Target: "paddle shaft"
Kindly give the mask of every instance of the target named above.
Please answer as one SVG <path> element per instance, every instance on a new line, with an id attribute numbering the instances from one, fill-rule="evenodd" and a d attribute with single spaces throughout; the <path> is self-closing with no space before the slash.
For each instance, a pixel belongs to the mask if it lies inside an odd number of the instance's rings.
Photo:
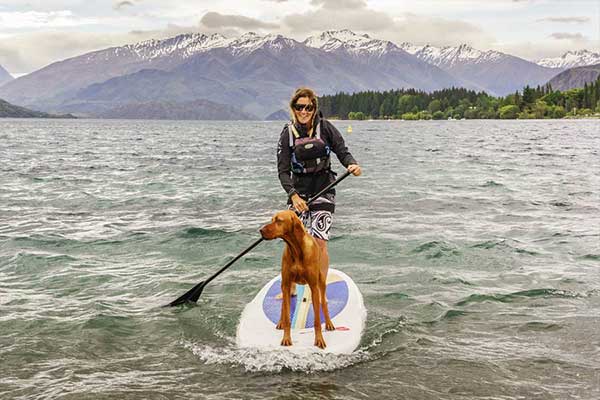
<path id="1" fill-rule="evenodd" d="M 258 239 L 247 248 L 243 251 L 214 274 L 205 280 L 204 284 L 207 284 L 231 266 L 235 262 L 253 249 L 264 240 L 262 237 Z M 331 183 L 308 200 L 306 204 L 311 204 L 315 200 L 351 174 L 348 170 L 337 179 L 337 180 Z"/>
<path id="2" fill-rule="evenodd" d="M 167 306 L 175 306 L 189 301 L 196 302 L 205 286 L 214 279 L 226 270 L 239 259 L 249 252 L 264 240 L 262 237 L 254 242 L 219 270 L 204 281 L 199 283 L 190 290 Z M 307 204 L 309 204 L 328 191 L 351 174 L 348 170 L 336 180 L 328 185 L 307 201 Z"/>

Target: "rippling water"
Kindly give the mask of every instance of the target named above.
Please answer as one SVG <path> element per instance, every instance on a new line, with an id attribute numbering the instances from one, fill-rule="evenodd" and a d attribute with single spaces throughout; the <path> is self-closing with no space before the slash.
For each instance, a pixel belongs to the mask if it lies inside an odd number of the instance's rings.
<path id="1" fill-rule="evenodd" d="M 348 356 L 318 355 L 302 357 L 283 352 L 266 353 L 235 348 L 236 325 L 244 306 L 278 270 L 282 242 L 264 242 L 206 288 L 197 307 L 160 308 L 221 267 L 258 237 L 257 229 L 285 204 L 285 196 L 276 178 L 275 149 L 282 122 L 206 122 L 3 120 L 0 124 L 0 399 L 176 399 L 181 398 L 288 399 L 595 399 L 600 398 L 600 131 L 597 121 L 530 121 L 356 122 L 346 139 L 365 172 L 340 184 L 330 250 L 332 265 L 352 276 L 363 293 L 369 316 L 360 349 Z M 345 132 L 347 120 L 335 122 Z"/>

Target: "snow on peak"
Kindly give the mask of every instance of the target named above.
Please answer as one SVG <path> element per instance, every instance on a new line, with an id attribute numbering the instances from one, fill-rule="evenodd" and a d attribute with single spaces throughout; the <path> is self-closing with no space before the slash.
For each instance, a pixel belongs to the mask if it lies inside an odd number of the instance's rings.
<path id="1" fill-rule="evenodd" d="M 117 56 L 120 50 L 133 53 L 142 59 L 150 60 L 178 53 L 182 57 L 186 58 L 198 53 L 204 52 L 215 48 L 227 46 L 229 40 L 220 34 L 207 35 L 198 33 L 188 33 L 179 35 L 171 38 L 159 40 L 153 39 L 148 40 L 134 44 L 128 45 L 115 49 Z"/>
<path id="2" fill-rule="evenodd" d="M 440 67 L 447 68 L 468 63 L 470 64 L 496 61 L 506 56 L 504 54 L 493 50 L 485 51 L 478 50 L 466 44 L 462 44 L 457 47 L 448 46 L 444 47 L 437 47 L 429 45 L 419 46 L 404 42 L 400 46 L 403 50 L 426 62 Z"/>
<path id="3" fill-rule="evenodd" d="M 297 42 L 292 39 L 286 38 L 279 34 L 269 34 L 265 36 L 261 36 L 253 32 L 248 32 L 236 39 L 233 39 L 229 44 L 230 51 L 235 55 L 248 54 L 260 48 L 267 48 L 274 51 L 280 51 L 285 48 L 294 48 Z"/>
<path id="4" fill-rule="evenodd" d="M 559 57 L 541 59 L 535 62 L 539 65 L 550 68 L 564 68 L 562 69 L 591 65 L 600 64 L 600 53 L 591 52 L 591 51 L 583 49 L 584 50 L 569 51 Z"/>
<path id="5" fill-rule="evenodd" d="M 320 49 L 327 52 L 342 50 L 355 55 L 367 54 L 380 56 L 386 53 L 394 50 L 398 50 L 397 46 L 391 42 L 377 39 L 373 39 L 366 34 L 360 35 L 353 32 L 347 29 L 342 30 L 332 30 L 326 31 L 317 36 L 313 36 L 308 38 L 303 42 L 306 46 Z"/>

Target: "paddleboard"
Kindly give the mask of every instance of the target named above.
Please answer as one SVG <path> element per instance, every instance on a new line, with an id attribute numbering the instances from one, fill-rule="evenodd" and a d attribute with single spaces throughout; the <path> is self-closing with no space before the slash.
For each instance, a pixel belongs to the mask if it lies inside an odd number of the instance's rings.
<path id="1" fill-rule="evenodd" d="M 359 289 L 349 276 L 338 270 L 330 268 L 328 273 L 326 294 L 328 302 L 330 316 L 335 327 L 336 331 L 326 331 L 322 311 L 321 316 L 322 331 L 326 346 L 323 351 L 314 345 L 314 315 L 311 292 L 308 285 L 297 285 L 297 295 L 292 297 L 290 309 L 291 315 L 291 326 L 292 346 L 280 346 L 283 335 L 283 330 L 277 330 L 276 326 L 280 317 L 282 303 L 281 294 L 281 275 L 275 277 L 261 289 L 254 299 L 246 306 L 241 316 L 237 331 L 237 346 L 244 348 L 257 348 L 263 350 L 288 350 L 294 352 L 325 352 L 341 354 L 350 354 L 358 347 L 365 324 L 367 312 Z"/>

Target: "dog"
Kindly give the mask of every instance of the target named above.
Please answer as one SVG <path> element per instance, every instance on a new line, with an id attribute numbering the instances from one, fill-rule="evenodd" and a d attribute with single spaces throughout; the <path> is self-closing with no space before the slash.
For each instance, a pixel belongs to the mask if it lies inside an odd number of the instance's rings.
<path id="1" fill-rule="evenodd" d="M 336 330 L 330 318 L 326 297 L 326 274 L 321 268 L 321 250 L 315 239 L 309 235 L 295 212 L 291 210 L 284 210 L 276 213 L 272 218 L 271 222 L 260 229 L 262 238 L 269 241 L 278 238 L 283 239 L 286 245 L 283 252 L 281 273 L 282 303 L 281 314 L 277 329 L 283 329 L 284 333 L 281 346 L 292 346 L 290 313 L 291 293 L 293 283 L 309 285 L 312 295 L 314 318 L 315 339 L 314 345 L 324 350 L 326 346 L 322 333 L 320 308 L 322 308 L 325 319 L 325 326 L 327 330 Z"/>

